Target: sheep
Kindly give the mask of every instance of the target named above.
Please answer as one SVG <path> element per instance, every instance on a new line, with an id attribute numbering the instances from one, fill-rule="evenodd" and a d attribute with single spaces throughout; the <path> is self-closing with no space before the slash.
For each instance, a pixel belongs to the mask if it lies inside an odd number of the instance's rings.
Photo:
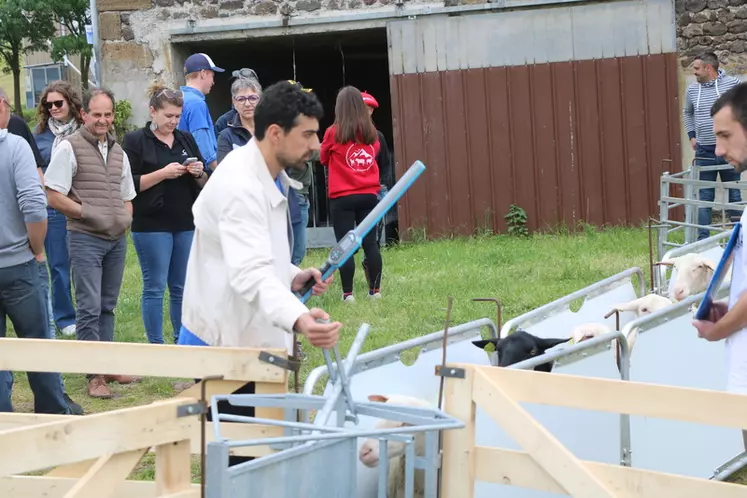
<path id="1" fill-rule="evenodd" d="M 611 310 L 621 312 L 630 311 L 635 313 L 637 318 L 654 312 L 673 304 L 672 300 L 656 294 L 648 294 L 640 298 L 628 302 L 614 305 Z"/>
<path id="2" fill-rule="evenodd" d="M 629 311 L 634 312 L 637 318 L 650 314 L 673 304 L 671 300 L 663 296 L 655 294 L 648 294 L 640 298 L 628 302 L 615 305 L 612 307 L 612 311 L 623 312 Z M 620 348 L 617 339 L 613 339 L 612 345 L 618 370 L 621 371 L 620 354 Z M 637 329 L 633 329 L 633 331 L 628 335 L 627 339 L 629 350 L 629 355 L 632 355 L 632 351 L 637 337 Z"/>
<path id="3" fill-rule="evenodd" d="M 387 454 L 389 461 L 387 481 L 387 498 L 403 498 L 405 494 L 405 443 L 401 441 L 389 440 L 387 444 Z M 416 407 L 435 408 L 432 404 L 422 399 L 404 395 L 383 395 L 373 394 L 368 396 L 369 401 Z M 366 467 L 373 468 L 377 467 L 379 463 L 379 439 L 368 438 L 363 443 L 359 451 L 359 459 Z M 425 477 L 423 469 L 415 469 L 413 498 L 423 498 L 425 485 L 424 481 Z M 417 432 L 414 437 L 415 455 L 421 457 L 425 455 L 425 432 Z M 382 419 L 377 422 L 375 429 L 386 429 L 409 426 L 411 424 L 395 421 Z"/>
<path id="4" fill-rule="evenodd" d="M 585 323 L 574 328 L 571 334 L 572 343 L 574 344 L 611 332 L 611 330 L 607 325 L 599 323 Z M 620 350 L 617 339 L 614 339 L 611 344 L 613 351 L 615 362 L 619 371 L 621 371 L 620 354 Z M 635 331 L 629 339 L 629 346 L 631 350 L 636 335 Z"/>
<path id="5" fill-rule="evenodd" d="M 540 338 L 528 333 L 521 329 L 518 330 L 504 338 L 498 339 L 493 338 L 486 340 L 471 341 L 474 345 L 488 352 L 497 351 L 498 355 L 498 367 L 505 367 L 520 362 L 524 360 L 544 354 L 546 350 L 568 341 L 572 338 Z M 551 372 L 553 365 L 553 361 L 534 366 L 535 371 Z"/>
<path id="6" fill-rule="evenodd" d="M 571 343 L 575 344 L 594 337 L 611 332 L 607 325 L 599 323 L 587 323 L 578 326 L 573 329 L 571 333 Z"/>
<path id="7" fill-rule="evenodd" d="M 674 267 L 677 271 L 676 278 L 669 290 L 669 297 L 676 301 L 680 301 L 691 295 L 697 294 L 706 290 L 716 268 L 716 263 L 712 260 L 700 254 L 694 253 L 689 253 L 681 256 L 662 260 L 656 264 L 661 265 Z"/>

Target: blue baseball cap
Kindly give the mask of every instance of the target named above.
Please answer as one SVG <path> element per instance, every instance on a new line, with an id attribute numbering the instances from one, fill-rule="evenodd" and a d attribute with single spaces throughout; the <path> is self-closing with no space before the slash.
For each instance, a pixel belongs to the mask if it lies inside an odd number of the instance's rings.
<path id="1" fill-rule="evenodd" d="M 208 55 L 204 53 L 197 53 L 188 57 L 184 65 L 184 73 L 185 75 L 202 70 L 211 70 L 217 72 L 224 72 L 224 69 L 216 66 Z"/>

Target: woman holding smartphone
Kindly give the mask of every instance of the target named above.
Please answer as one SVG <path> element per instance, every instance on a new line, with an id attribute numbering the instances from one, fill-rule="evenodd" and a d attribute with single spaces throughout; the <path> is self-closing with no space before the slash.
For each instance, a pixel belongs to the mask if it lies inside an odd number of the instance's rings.
<path id="1" fill-rule="evenodd" d="M 191 134 L 177 129 L 183 106 L 183 93 L 154 83 L 149 90 L 151 120 L 141 129 L 128 133 L 124 138 L 122 146 L 130 162 L 137 196 L 133 201 L 132 237 L 142 271 L 143 285 L 141 300 L 142 316 L 148 342 L 160 344 L 164 343 L 162 327 L 163 319 L 163 299 L 168 284 L 170 298 L 170 317 L 176 345 L 181 324 L 182 297 L 188 259 L 194 231 L 192 206 L 207 179 L 204 162 L 196 142 Z"/>

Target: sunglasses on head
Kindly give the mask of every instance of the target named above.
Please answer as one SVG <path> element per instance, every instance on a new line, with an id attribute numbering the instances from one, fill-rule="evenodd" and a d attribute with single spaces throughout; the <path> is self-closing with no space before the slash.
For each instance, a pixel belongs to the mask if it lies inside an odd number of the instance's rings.
<path id="1" fill-rule="evenodd" d="M 183 97 L 183 92 L 180 90 L 173 90 L 165 88 L 164 87 L 156 96 L 156 98 L 160 97 L 161 95 L 165 95 L 168 99 L 181 98 Z"/>
<path id="2" fill-rule="evenodd" d="M 232 77 L 237 78 L 253 79 L 258 80 L 258 77 L 255 71 L 249 68 L 243 68 L 239 70 L 234 70 L 232 73 Z"/>
<path id="3" fill-rule="evenodd" d="M 44 103 L 44 107 L 45 106 L 47 110 L 51 110 L 53 106 L 59 109 L 63 106 L 64 102 L 64 100 L 58 100 L 54 101 L 49 101 Z"/>
<path id="4" fill-rule="evenodd" d="M 286 80 L 293 85 L 298 86 L 302 91 L 307 92 L 312 92 L 312 89 L 310 88 L 304 88 L 302 84 L 296 81 L 292 80 Z"/>

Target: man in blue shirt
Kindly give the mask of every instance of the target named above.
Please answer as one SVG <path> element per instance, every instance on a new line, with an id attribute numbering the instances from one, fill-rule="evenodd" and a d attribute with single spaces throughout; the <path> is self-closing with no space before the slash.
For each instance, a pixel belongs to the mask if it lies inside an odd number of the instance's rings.
<path id="1" fill-rule="evenodd" d="M 217 165 L 217 138 L 214 133 L 214 125 L 204 97 L 209 93 L 214 84 L 214 72 L 225 72 L 222 68 L 216 67 L 212 60 L 206 53 L 196 53 L 187 58 L 184 67 L 186 85 L 181 87 L 184 103 L 178 129 L 192 133 L 205 160 L 206 173 L 210 173 Z"/>

